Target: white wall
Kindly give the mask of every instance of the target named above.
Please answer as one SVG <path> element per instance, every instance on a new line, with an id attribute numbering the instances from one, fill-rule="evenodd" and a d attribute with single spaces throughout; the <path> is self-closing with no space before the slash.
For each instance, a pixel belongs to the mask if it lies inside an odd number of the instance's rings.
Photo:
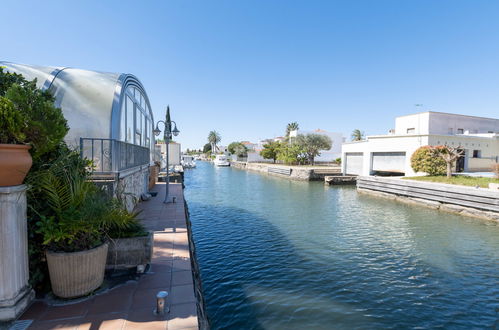
<path id="1" fill-rule="evenodd" d="M 494 132 L 495 133 L 499 133 L 499 119 L 493 119 L 469 116 L 434 112 L 429 112 L 429 134 L 437 134 L 442 135 L 453 134 L 457 134 L 460 127 L 464 132 L 468 131 L 470 134 Z"/>
<path id="2" fill-rule="evenodd" d="M 404 135 L 408 134 L 406 130 L 414 128 L 414 134 L 429 134 L 429 111 L 424 113 L 419 113 L 411 115 L 403 116 L 395 118 L 395 135 Z"/>
<path id="3" fill-rule="evenodd" d="M 345 174 L 345 153 L 356 152 L 360 152 L 364 153 L 362 171 L 362 175 L 371 175 L 372 171 L 372 161 L 373 153 L 380 152 L 406 152 L 405 163 L 405 176 L 411 176 L 416 175 L 410 165 L 410 159 L 414 151 L 420 147 L 428 144 L 428 137 L 420 135 L 392 136 L 387 135 L 383 136 L 368 137 L 368 139 L 364 141 L 344 143 L 342 146 L 342 170 Z"/>

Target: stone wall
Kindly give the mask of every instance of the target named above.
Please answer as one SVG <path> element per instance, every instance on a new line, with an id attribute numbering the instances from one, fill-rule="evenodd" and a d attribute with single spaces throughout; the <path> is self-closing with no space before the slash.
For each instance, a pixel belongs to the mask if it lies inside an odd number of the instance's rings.
<path id="1" fill-rule="evenodd" d="M 121 195 L 121 196 L 125 202 L 126 206 L 129 211 L 132 211 L 140 199 L 140 196 L 148 191 L 150 170 L 148 164 L 143 166 L 139 166 L 121 173 L 117 181 L 114 182 L 113 187 L 114 195 Z"/>
<path id="2" fill-rule="evenodd" d="M 478 189 L 470 187 L 410 180 L 378 177 L 358 177 L 357 182 L 357 188 L 358 192 L 377 196 L 387 198 L 401 202 L 423 206 L 444 211 L 488 220 L 499 221 L 499 193 L 485 188 Z"/>
<path id="3" fill-rule="evenodd" d="M 300 181 L 317 181 L 324 180 L 325 176 L 334 173 L 340 174 L 340 167 L 332 167 L 292 166 L 268 163 L 250 163 L 233 161 L 235 162 L 231 162 L 231 166 L 235 168 L 248 170 L 262 173 L 274 176 Z"/>

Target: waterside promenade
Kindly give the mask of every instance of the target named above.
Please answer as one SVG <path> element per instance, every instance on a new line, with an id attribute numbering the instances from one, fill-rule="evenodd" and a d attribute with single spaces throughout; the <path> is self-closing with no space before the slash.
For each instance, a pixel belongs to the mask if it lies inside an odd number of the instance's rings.
<path id="1" fill-rule="evenodd" d="M 158 192 L 157 196 L 148 201 L 140 203 L 138 207 L 142 211 L 140 216 L 147 229 L 154 231 L 154 250 L 152 263 L 149 271 L 137 281 L 131 281 L 80 302 L 61 306 L 50 306 L 42 301 L 35 301 L 16 323 L 20 326 L 32 322 L 28 329 L 164 329 L 198 329 L 197 304 L 194 289 L 190 252 L 183 193 L 182 184 L 170 184 L 170 195 L 176 198 L 176 203 L 163 204 L 165 183 L 158 183 L 153 190 Z M 171 311 L 163 316 L 154 316 L 153 311 L 156 301 L 155 297 L 158 291 L 168 291 L 167 305 Z"/>

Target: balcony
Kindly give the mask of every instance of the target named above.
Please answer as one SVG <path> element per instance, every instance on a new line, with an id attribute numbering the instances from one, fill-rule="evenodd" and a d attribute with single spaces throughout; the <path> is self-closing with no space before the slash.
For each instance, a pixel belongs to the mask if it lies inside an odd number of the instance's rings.
<path id="1" fill-rule="evenodd" d="M 93 161 L 92 175 L 95 177 L 106 176 L 114 176 L 119 173 L 138 166 L 150 164 L 150 150 L 149 148 L 112 139 L 98 138 L 80 138 L 80 152 L 81 156 Z"/>

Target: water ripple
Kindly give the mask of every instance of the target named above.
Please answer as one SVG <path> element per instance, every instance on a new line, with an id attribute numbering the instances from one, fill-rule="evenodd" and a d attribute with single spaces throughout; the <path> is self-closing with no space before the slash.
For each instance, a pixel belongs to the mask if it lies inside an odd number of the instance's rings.
<path id="1" fill-rule="evenodd" d="M 294 182 L 228 168 L 215 168 L 209 163 L 200 163 L 198 168 L 186 173 L 186 196 L 190 210 L 208 313 L 214 329 L 406 329 L 452 328 L 457 329 L 490 328 L 496 324 L 499 292 L 499 226 L 432 210 L 359 195 L 352 187 L 324 188 L 322 184 Z"/>

